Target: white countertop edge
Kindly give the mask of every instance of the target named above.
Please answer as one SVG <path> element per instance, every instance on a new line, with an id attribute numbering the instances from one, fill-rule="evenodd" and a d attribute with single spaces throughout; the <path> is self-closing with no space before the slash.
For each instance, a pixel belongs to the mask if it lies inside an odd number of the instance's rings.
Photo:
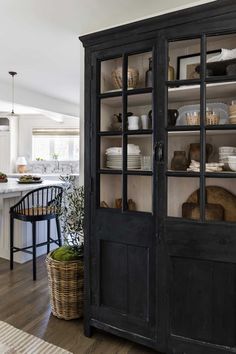
<path id="1" fill-rule="evenodd" d="M 8 182 L 6 183 L 0 183 L 0 195 L 3 194 L 18 192 L 25 192 L 30 191 L 35 189 L 44 187 L 49 186 L 59 186 L 63 185 L 64 182 L 60 181 L 61 180 L 56 181 L 44 179 L 42 183 L 34 184 L 19 184 L 16 179 L 17 178 L 8 178 Z"/>

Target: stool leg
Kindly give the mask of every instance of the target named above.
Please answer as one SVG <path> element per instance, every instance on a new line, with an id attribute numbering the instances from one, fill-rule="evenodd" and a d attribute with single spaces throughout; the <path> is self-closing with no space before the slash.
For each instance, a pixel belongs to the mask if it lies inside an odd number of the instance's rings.
<path id="1" fill-rule="evenodd" d="M 36 278 L 36 223 L 34 220 L 32 223 L 32 239 L 33 243 L 32 241 L 33 247 L 33 279 L 35 282 Z"/>
<path id="2" fill-rule="evenodd" d="M 14 244 L 14 219 L 11 215 L 10 217 L 10 269 L 13 270 L 14 254 L 13 250 Z"/>
<path id="3" fill-rule="evenodd" d="M 47 255 L 50 251 L 50 233 L 51 235 L 50 226 L 50 220 L 51 219 L 47 220 Z"/>
<path id="4" fill-rule="evenodd" d="M 61 231 L 59 219 L 60 218 L 56 217 L 56 223 L 57 231 L 58 239 L 58 243 L 60 247 L 62 246 L 61 237 Z"/>

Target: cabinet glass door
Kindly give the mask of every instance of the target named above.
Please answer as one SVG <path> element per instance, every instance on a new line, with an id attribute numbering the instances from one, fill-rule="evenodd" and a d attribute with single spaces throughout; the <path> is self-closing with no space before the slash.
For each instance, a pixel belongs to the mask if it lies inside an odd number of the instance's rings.
<path id="1" fill-rule="evenodd" d="M 95 317 L 104 322 L 125 331 L 151 339 L 156 338 L 156 301 L 151 290 L 156 288 L 156 251 L 155 222 L 153 207 L 153 101 L 152 74 L 153 42 L 144 42 L 143 46 L 144 50 L 137 51 L 128 46 L 127 52 L 120 48 L 121 56 L 103 58 L 105 53 L 101 53 L 102 58 L 96 57 L 97 62 L 96 89 L 96 101 L 93 106 L 96 113 L 96 137 L 93 141 L 93 151 L 95 155 L 92 162 L 95 167 L 96 177 L 95 193 L 96 205 L 94 212 L 92 239 L 92 273 L 96 273 L 91 292 L 96 310 Z M 113 55 L 114 51 L 109 52 Z"/>
<path id="2" fill-rule="evenodd" d="M 187 40 L 170 42 L 168 54 L 170 62 L 168 70 L 172 67 L 176 75 L 171 77 L 166 83 L 168 95 L 168 106 L 166 124 L 168 148 L 168 157 L 166 174 L 167 182 L 167 216 L 200 221 L 236 221 L 236 212 L 234 217 L 227 217 L 229 207 L 225 200 L 231 200 L 235 206 L 236 198 L 236 104 L 236 53 L 236 34 L 217 36 L 204 36 Z"/>
<path id="3" fill-rule="evenodd" d="M 97 120 L 97 142 L 100 153 L 99 158 L 97 176 L 99 180 L 99 196 L 97 199 L 99 208 L 114 208 L 124 212 L 147 212 L 152 213 L 153 209 L 152 204 L 152 191 L 153 141 L 152 118 L 152 50 L 134 54 L 125 54 L 121 57 L 101 61 L 100 66 L 100 93 L 98 93 L 99 116 Z"/>
<path id="4" fill-rule="evenodd" d="M 186 343 L 193 341 L 200 343 L 201 347 L 207 343 L 221 352 L 225 346 L 235 347 L 235 305 L 231 300 L 235 295 L 235 282 L 228 279 L 234 279 L 235 261 L 236 184 L 236 35 L 209 36 L 206 34 L 184 41 L 169 42 L 169 54 L 171 65 L 177 65 L 177 77 L 166 81 L 166 89 L 168 105 L 166 112 L 166 134 L 168 157 L 166 164 L 165 175 L 167 184 L 166 235 L 168 248 L 170 283 L 170 337 L 174 347 L 180 339 L 183 352 L 190 352 Z"/>

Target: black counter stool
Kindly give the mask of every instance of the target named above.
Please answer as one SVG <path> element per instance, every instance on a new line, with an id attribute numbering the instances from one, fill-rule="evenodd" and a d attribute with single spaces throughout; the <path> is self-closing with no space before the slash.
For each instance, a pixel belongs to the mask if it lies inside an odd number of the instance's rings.
<path id="1" fill-rule="evenodd" d="M 38 247 L 47 245 L 47 253 L 50 252 L 50 244 L 55 243 L 59 246 L 61 246 L 61 232 L 60 228 L 59 217 L 62 199 L 63 188 L 58 186 L 48 186 L 33 190 L 28 193 L 15 205 L 10 208 L 10 267 L 11 271 L 13 268 L 14 253 L 22 251 L 33 255 L 33 280 L 36 280 L 36 248 Z M 16 219 L 27 222 L 31 222 L 32 226 L 32 246 L 28 246 L 23 248 L 14 247 L 14 219 Z M 36 222 L 47 220 L 47 242 L 36 243 Z M 55 219 L 58 239 L 56 240 L 52 238 L 51 239 L 50 224 L 51 219 Z"/>

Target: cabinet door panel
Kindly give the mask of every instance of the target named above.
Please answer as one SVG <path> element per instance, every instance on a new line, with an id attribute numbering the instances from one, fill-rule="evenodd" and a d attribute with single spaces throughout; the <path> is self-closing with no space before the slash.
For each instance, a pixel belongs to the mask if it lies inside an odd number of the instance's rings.
<path id="1" fill-rule="evenodd" d="M 235 346 L 235 339 L 236 321 L 235 316 L 236 306 L 234 297 L 236 282 L 236 266 L 232 264 L 188 259 L 184 259 L 171 257 L 172 278 L 173 284 L 171 294 L 171 334 L 209 343 L 220 345 Z"/>
<path id="2" fill-rule="evenodd" d="M 127 246 L 123 244 L 115 243 L 113 242 L 101 241 L 100 247 L 101 253 L 101 282 L 100 293 L 101 305 L 105 306 L 110 307 L 118 311 L 126 312 L 126 303 L 127 283 L 126 279 L 127 275 Z"/>
<path id="3" fill-rule="evenodd" d="M 147 277 L 149 266 L 148 257 L 149 259 L 149 253 L 147 248 L 121 244 L 113 242 L 101 241 L 100 250 L 101 248 L 101 284 L 100 291 L 101 305 L 106 306 L 118 311 L 144 320 L 148 319 L 149 315 L 148 311 L 149 305 L 148 299 L 149 281 Z"/>
<path id="4" fill-rule="evenodd" d="M 0 171 L 3 172 L 10 172 L 10 137 L 9 133 L 0 133 L 0 151 L 4 151 L 4 155 L 3 153 L 1 153 L 0 158 Z"/>
<path id="5" fill-rule="evenodd" d="M 110 212 L 108 221 L 107 212 L 101 209 L 97 213 L 95 234 L 97 241 L 91 255 L 93 271 L 96 275 L 92 287 L 93 308 L 94 318 L 99 320 L 108 324 L 135 334 L 142 335 L 148 338 L 154 338 L 155 334 L 155 315 L 156 311 L 155 294 L 155 279 L 156 273 L 155 266 L 156 262 L 155 257 L 156 248 L 154 235 L 154 226 L 152 222 L 152 215 L 140 214 L 138 219 L 136 214 Z"/>

